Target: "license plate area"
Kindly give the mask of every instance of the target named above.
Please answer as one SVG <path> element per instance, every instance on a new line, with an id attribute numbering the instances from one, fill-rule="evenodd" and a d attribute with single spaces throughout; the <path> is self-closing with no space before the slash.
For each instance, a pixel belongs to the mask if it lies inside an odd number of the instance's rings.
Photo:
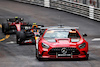
<path id="1" fill-rule="evenodd" d="M 61 57 L 71 57 L 71 54 L 59 54 L 56 56 Z"/>

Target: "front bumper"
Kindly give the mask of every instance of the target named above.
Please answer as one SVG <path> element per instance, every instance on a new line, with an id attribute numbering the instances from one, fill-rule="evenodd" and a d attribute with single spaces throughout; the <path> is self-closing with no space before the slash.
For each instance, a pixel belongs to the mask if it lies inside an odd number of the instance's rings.
<path id="1" fill-rule="evenodd" d="M 86 55 L 73 55 L 69 57 L 59 57 L 56 55 L 47 55 L 49 56 L 44 55 L 42 56 L 41 57 L 41 58 L 45 58 L 54 59 L 73 59 L 82 58 L 86 58 Z"/>
<path id="2" fill-rule="evenodd" d="M 39 52 L 40 58 L 56 59 L 71 59 L 82 58 L 86 58 L 88 54 L 87 53 L 85 50 L 81 51 L 83 50 L 80 51 L 75 48 L 72 50 L 71 48 L 66 54 L 66 56 L 60 56 L 57 54 L 64 54 L 60 52 L 52 53 L 49 52 L 52 50 L 44 49 L 44 48 Z M 67 56 L 67 54 L 69 55 L 71 56 Z M 56 48 L 56 50 L 57 50 L 57 49 Z M 42 52 L 41 53 L 41 51 L 42 51 Z M 53 50 L 53 52 L 54 52 L 54 51 Z M 74 52 L 73 53 L 73 51 L 74 51 Z"/>

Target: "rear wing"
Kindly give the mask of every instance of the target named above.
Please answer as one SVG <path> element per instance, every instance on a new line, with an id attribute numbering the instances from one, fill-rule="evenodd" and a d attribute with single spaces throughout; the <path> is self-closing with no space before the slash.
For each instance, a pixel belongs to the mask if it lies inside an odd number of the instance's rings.
<path id="1" fill-rule="evenodd" d="M 15 22 L 16 20 L 20 21 L 20 22 L 24 20 L 23 18 L 10 18 L 6 20 L 8 21 L 6 22 Z"/>

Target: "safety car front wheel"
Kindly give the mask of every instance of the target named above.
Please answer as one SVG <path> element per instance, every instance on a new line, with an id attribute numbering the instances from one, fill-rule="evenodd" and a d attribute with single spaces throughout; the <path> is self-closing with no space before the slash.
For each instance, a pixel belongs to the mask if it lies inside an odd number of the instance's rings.
<path id="1" fill-rule="evenodd" d="M 36 57 L 40 62 L 42 59 L 39 54 L 37 48 L 36 51 Z"/>

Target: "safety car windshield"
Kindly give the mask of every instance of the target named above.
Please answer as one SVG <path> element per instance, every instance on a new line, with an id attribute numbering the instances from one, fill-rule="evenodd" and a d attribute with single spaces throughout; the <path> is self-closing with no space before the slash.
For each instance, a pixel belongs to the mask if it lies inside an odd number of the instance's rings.
<path id="1" fill-rule="evenodd" d="M 68 30 L 51 30 L 47 31 L 44 35 L 44 38 L 78 38 L 81 37 L 77 34 L 79 33 L 70 33 L 71 29 L 70 31 Z"/>

